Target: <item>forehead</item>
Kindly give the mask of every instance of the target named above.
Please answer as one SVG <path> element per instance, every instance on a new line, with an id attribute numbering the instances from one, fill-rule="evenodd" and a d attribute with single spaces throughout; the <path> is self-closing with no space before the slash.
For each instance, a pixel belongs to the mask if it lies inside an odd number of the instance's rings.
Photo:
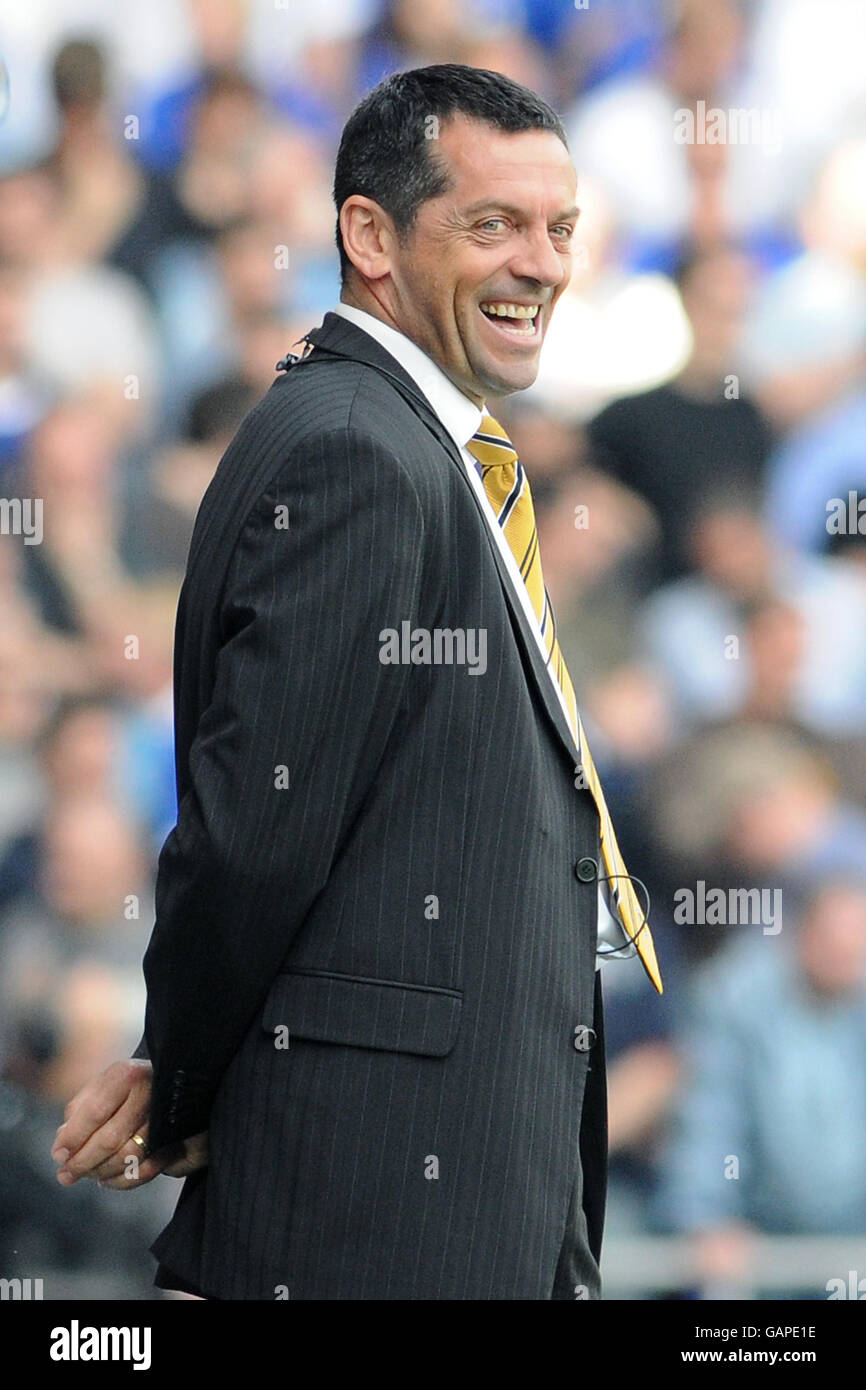
<path id="1" fill-rule="evenodd" d="M 499 198 L 515 205 L 568 207 L 575 197 L 576 174 L 568 151 L 555 132 L 537 129 L 519 132 L 507 132 L 464 116 L 456 116 L 441 125 L 436 154 L 448 167 L 453 184 L 442 199 L 461 206 Z"/>

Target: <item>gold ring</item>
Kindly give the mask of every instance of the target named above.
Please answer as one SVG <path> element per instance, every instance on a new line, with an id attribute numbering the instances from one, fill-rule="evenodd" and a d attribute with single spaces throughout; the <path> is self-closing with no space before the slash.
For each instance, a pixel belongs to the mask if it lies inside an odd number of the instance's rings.
<path id="1" fill-rule="evenodd" d="M 142 1155 L 146 1157 L 147 1151 L 147 1145 L 145 1140 L 137 1133 L 131 1136 L 132 1141 L 138 1145 L 142 1151 Z"/>

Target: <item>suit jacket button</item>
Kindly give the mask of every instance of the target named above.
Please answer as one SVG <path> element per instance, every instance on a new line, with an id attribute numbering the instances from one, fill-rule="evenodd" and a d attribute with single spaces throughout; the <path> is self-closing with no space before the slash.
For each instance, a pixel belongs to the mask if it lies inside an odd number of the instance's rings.
<path id="1" fill-rule="evenodd" d="M 574 871 L 576 876 L 579 881 L 586 883 L 593 881 L 598 876 L 598 863 L 594 858 L 588 857 L 582 857 L 576 862 Z"/>
<path id="2" fill-rule="evenodd" d="M 574 1049 L 583 1052 L 588 1052 L 593 1046 L 597 1037 L 595 1030 L 587 1025 L 579 1024 L 574 1028 Z"/>

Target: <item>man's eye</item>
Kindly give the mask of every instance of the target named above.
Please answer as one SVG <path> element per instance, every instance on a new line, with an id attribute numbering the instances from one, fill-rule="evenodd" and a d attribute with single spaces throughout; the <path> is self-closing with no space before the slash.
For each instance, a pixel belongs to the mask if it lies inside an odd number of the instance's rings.
<path id="1" fill-rule="evenodd" d="M 496 230 L 500 226 L 504 226 L 505 222 L 503 218 L 494 217 L 494 218 L 486 219 L 480 226 L 480 230 Z"/>
<path id="2" fill-rule="evenodd" d="M 558 236 L 561 240 L 569 240 L 573 233 L 574 228 L 567 224 L 562 224 L 552 229 Z"/>

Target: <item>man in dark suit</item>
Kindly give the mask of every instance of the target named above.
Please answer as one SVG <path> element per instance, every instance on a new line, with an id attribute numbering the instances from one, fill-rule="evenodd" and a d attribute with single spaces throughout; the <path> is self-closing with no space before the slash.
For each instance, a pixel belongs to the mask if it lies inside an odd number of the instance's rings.
<path id="1" fill-rule="evenodd" d="M 155 1243 L 159 1284 L 225 1299 L 534 1299 L 598 1297 L 606 1160 L 606 1112 L 598 948 L 600 879 L 618 878 L 621 864 L 558 644 L 540 569 L 529 487 L 506 435 L 484 409 L 484 397 L 530 386 L 551 312 L 569 277 L 576 181 L 558 118 L 540 98 L 498 74 L 443 64 L 391 77 L 362 102 L 344 129 L 334 180 L 344 284 L 341 302 L 242 424 L 200 506 L 178 611 L 175 672 L 178 820 L 160 855 L 154 929 L 144 962 L 149 998 L 140 1060 L 117 1064 L 74 1100 L 55 1147 L 66 1183 L 86 1174 L 126 1188 L 164 1171 L 188 1174 L 173 1220 Z M 616 916 L 603 925 L 608 951 L 639 952 L 660 988 L 649 932 L 615 893 Z"/>

